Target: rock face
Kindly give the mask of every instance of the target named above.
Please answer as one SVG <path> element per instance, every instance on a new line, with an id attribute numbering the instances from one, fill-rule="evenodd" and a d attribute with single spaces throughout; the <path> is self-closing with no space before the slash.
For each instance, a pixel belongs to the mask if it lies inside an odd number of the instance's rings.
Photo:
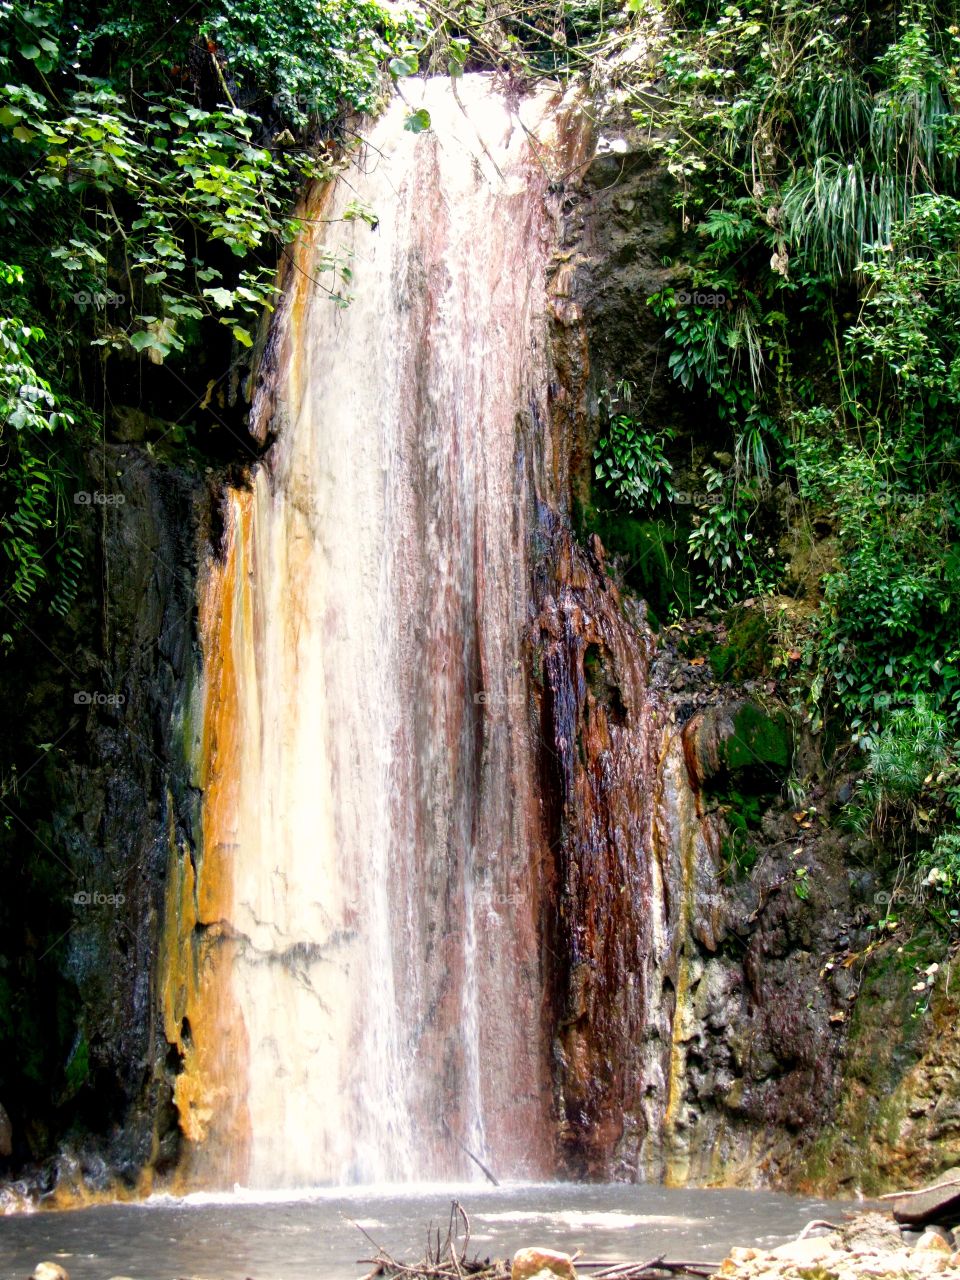
<path id="1" fill-rule="evenodd" d="M 684 242 L 671 205 L 672 188 L 655 154 L 613 107 L 600 115 L 598 155 L 564 191 L 567 230 L 554 270 L 554 410 L 574 541 L 545 524 L 543 572 L 535 590 L 534 671 L 542 670 L 543 807 L 550 830 L 558 910 L 546 933 L 557 1020 L 555 1081 L 560 1138 L 569 1170 L 582 1176 L 708 1180 L 868 1194 L 931 1177 L 960 1160 L 960 1007 L 935 940 L 922 955 L 877 936 L 875 896 L 887 883 L 869 867 L 869 850 L 832 823 L 853 790 L 833 782 L 823 742 L 795 729 L 785 685 L 770 668 L 769 624 L 759 603 L 747 600 L 709 658 L 686 656 L 668 627 L 649 628 L 632 595 L 648 601 L 647 617 L 662 624 L 671 593 L 682 596 L 686 505 L 659 524 L 610 514 L 592 481 L 600 392 L 626 377 L 644 389 L 642 421 L 677 433 L 674 479 L 679 489 L 702 488 L 702 468 L 720 445 L 695 398 L 683 394 L 666 369 L 662 326 L 644 300 L 668 286 L 681 287 Z M 942 963 L 927 1017 L 915 1020 L 917 978 L 932 961 Z M 672 772 L 672 740 L 680 735 L 687 779 Z M 786 521 L 789 493 L 771 501 L 770 519 Z M 802 788 L 802 802 L 789 803 L 787 777 Z M 791 599 L 785 612 L 808 607 Z"/>
<path id="2" fill-rule="evenodd" d="M 655 1030 L 660 992 L 646 984 L 661 978 L 652 965 L 654 918 L 662 914 L 662 903 L 655 903 L 654 863 L 643 855 L 652 849 L 653 803 L 645 783 L 655 772 L 658 734 L 652 719 L 656 711 L 646 696 L 646 656 L 641 633 L 625 621 L 616 592 L 604 581 L 599 543 L 584 555 L 562 530 L 556 533 L 552 580 L 546 583 L 537 624 L 538 662 L 543 671 L 544 789 L 552 801 L 549 814 L 557 902 L 545 921 L 551 957 L 559 1057 L 557 1079 L 561 1133 L 567 1160 L 580 1175 L 604 1176 L 615 1161 L 636 1170 L 641 1142 L 661 1127 L 664 1054 L 649 1051 Z M 633 909 L 639 901 L 649 906 L 644 914 Z"/>
<path id="3" fill-rule="evenodd" d="M 11 1156 L 13 1149 L 13 1135 L 12 1126 L 8 1114 L 1 1104 L 0 1107 L 0 1158 L 7 1158 Z"/>
<path id="4" fill-rule="evenodd" d="M 785 706 L 718 686 L 709 666 L 686 663 L 663 630 L 655 637 L 639 602 L 613 585 L 615 580 L 657 604 L 655 574 L 636 576 L 624 546 L 640 547 L 649 530 L 609 527 L 613 549 L 594 531 L 608 528 L 596 512 L 572 539 L 563 513 L 553 526 L 545 519 L 540 535 L 546 551 L 535 588 L 532 667 L 541 684 L 542 783 L 557 907 L 544 926 L 556 1017 L 556 1099 L 566 1168 L 577 1176 L 761 1183 L 782 1177 L 803 1141 L 831 1115 L 850 988 L 819 970 L 850 936 L 852 904 L 842 848 L 812 820 L 802 829 L 778 797 L 798 745 Z M 570 472 L 559 479 L 572 495 L 574 524 L 589 509 L 599 390 L 626 376 L 648 389 L 643 419 L 687 433 L 690 449 L 706 461 L 701 439 L 662 367 L 661 324 L 643 302 L 675 279 L 662 260 L 680 247 L 666 178 L 647 145 L 613 119 L 601 131 L 621 138 L 627 149 L 599 155 L 567 197 L 567 233 L 554 268 L 555 432 Z M 756 839 L 757 875 L 747 877 L 737 867 L 722 817 L 729 794 L 738 792 L 766 816 Z"/>
<path id="5" fill-rule="evenodd" d="M 829 1194 L 856 1186 L 868 1194 L 938 1182 L 960 1159 L 960 999 L 955 978 L 955 963 L 938 940 L 921 937 L 904 945 L 895 939 L 877 946 L 860 969 L 859 992 L 851 1007 L 843 1062 L 837 1083 L 837 1103 L 832 1121 L 805 1158 L 795 1165 L 795 1186 L 817 1186 Z M 936 963 L 940 964 L 929 985 L 924 975 Z M 927 1012 L 917 1018 L 918 1005 Z M 917 987 L 925 991 L 921 1002 Z"/>
<path id="6" fill-rule="evenodd" d="M 772 777 L 787 769 L 792 757 L 794 731 L 788 715 L 780 708 L 770 711 L 748 700 L 734 700 L 715 704 L 696 714 L 684 727 L 684 749 L 688 769 L 692 782 L 701 788 L 719 775 L 746 769 L 770 770 Z"/>
<path id="7" fill-rule="evenodd" d="M 842 910 L 850 890 L 838 848 L 804 836 L 791 814 L 772 817 L 764 866 L 751 881 L 724 875 L 718 815 L 704 788 L 704 769 L 689 765 L 694 720 L 684 725 L 678 707 L 655 682 L 656 643 L 638 610 L 607 580 L 599 539 L 584 553 L 560 530 L 554 545 L 534 632 L 543 684 L 544 784 L 558 906 L 546 924 L 557 1024 L 557 1092 L 561 1136 L 568 1168 L 578 1176 L 758 1182 L 788 1168 L 799 1140 L 830 1115 L 849 988 L 820 969 L 849 923 Z M 711 766 L 713 776 L 755 745 L 753 707 L 742 737 L 736 732 L 745 708 L 740 702 L 718 712 L 722 765 Z M 777 751 L 784 740 L 779 719 L 767 721 Z"/>
<path id="8" fill-rule="evenodd" d="M 26 980 L 15 1048 L 2 1044 L 0 1084 L 21 1157 L 37 1191 L 109 1185 L 116 1178 L 135 1186 L 145 1164 L 169 1165 L 176 1157 L 177 1137 L 172 1111 L 167 1046 L 157 1023 L 151 960 L 157 951 L 168 841 L 177 834 L 189 843 L 196 797 L 185 768 L 186 698 L 193 672 L 194 578 L 199 527 L 207 518 L 209 500 L 202 477 L 160 462 L 138 446 L 106 445 L 77 488 L 110 491 L 111 503 L 78 507 L 88 570 L 104 597 L 99 607 L 85 585 L 71 616 L 32 653 L 33 670 L 18 691 L 4 682 L 2 709 L 27 766 L 37 760 L 30 742 L 56 743 L 18 792 L 17 823 L 0 836 L 0 855 L 30 869 L 10 875 L 2 913 L 2 948 Z M 67 1129 L 76 1134 L 77 1153 L 41 1166 Z M 22 853 L 25 831 L 36 836 L 38 855 Z"/>
<path id="9" fill-rule="evenodd" d="M 107 532 L 107 554 L 113 566 L 107 587 L 107 615 L 112 621 L 105 661 L 109 684 L 124 700 L 115 706 L 81 708 L 81 726 L 89 741 L 89 760 L 76 763 L 68 783 L 83 832 L 73 845 L 73 866 L 84 891 L 104 893 L 109 901 L 77 907 L 68 956 L 69 971 L 83 999 L 82 1027 L 89 1049 L 90 1073 L 103 1088 L 104 1072 L 114 1079 L 125 1113 L 121 1139 L 110 1153 L 110 1163 L 131 1181 L 151 1159 L 162 1167 L 175 1153 L 165 1041 L 160 1031 L 153 989 L 154 959 L 158 949 L 168 848 L 172 838 L 190 842 L 196 799 L 186 765 L 190 729 L 187 701 L 194 670 L 194 578 L 198 527 L 206 517 L 206 488 L 194 475 L 155 467 L 147 457 L 124 450 L 117 464 L 126 499 Z M 90 683 L 100 674 L 90 670 Z"/>

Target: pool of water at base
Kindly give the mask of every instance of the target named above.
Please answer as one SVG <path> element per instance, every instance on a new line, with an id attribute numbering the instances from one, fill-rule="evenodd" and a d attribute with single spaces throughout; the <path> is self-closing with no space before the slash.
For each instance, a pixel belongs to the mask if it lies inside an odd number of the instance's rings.
<path id="1" fill-rule="evenodd" d="M 773 1247 L 795 1235 L 814 1217 L 834 1220 L 857 1205 L 757 1191 L 722 1189 L 671 1189 L 657 1186 L 564 1184 L 550 1185 L 377 1187 L 355 1187 L 284 1193 L 199 1194 L 180 1199 L 155 1197 L 142 1203 L 105 1205 L 70 1211 L 11 1215 L 0 1219 L 0 1278 L 25 1280 L 40 1260 L 60 1262 L 73 1280 L 357 1280 L 369 1271 L 376 1241 L 398 1259 L 411 1262 L 423 1257 L 429 1223 L 445 1237 L 452 1199 L 461 1200 L 472 1228 L 469 1256 L 509 1257 L 520 1246 L 543 1245 L 595 1259 L 643 1260 L 663 1255 L 670 1259 L 721 1261 L 732 1244 Z"/>

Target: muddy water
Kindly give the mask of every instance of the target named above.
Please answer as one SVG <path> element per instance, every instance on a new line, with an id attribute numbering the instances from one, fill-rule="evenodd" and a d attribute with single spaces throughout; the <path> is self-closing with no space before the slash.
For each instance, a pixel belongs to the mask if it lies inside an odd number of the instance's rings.
<path id="1" fill-rule="evenodd" d="M 73 1280 L 182 1280 L 355 1280 L 370 1269 L 357 1261 L 372 1256 L 372 1247 L 355 1222 L 398 1257 L 420 1258 L 430 1220 L 446 1231 L 451 1196 L 458 1193 L 470 1216 L 476 1253 L 504 1257 L 523 1245 L 540 1243 L 600 1259 L 644 1259 L 663 1254 L 673 1259 L 720 1261 L 731 1244 L 774 1245 L 796 1234 L 810 1219 L 837 1216 L 845 1206 L 769 1193 L 732 1190 L 677 1190 L 648 1186 L 555 1184 L 539 1186 L 332 1190 L 286 1201 L 279 1195 L 265 1201 L 199 1196 L 183 1201 L 160 1201 L 0 1219 L 0 1276 L 20 1280 L 43 1258 L 62 1262 Z"/>

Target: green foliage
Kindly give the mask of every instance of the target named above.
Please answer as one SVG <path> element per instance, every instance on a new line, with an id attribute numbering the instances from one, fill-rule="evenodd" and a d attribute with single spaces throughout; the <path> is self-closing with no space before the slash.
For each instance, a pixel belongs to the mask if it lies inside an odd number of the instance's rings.
<path id="1" fill-rule="evenodd" d="M 769 334 L 784 318 L 775 311 L 763 316 L 759 298 L 748 294 L 734 307 L 726 290 L 735 288 L 731 277 L 718 272 L 720 279 L 706 294 L 695 284 L 692 294 L 680 294 L 669 288 L 647 300 L 658 316 L 669 321 L 664 336 L 672 347 L 667 364 L 681 386 L 705 399 L 733 437 L 733 466 L 725 471 L 708 466 L 704 471 L 706 496 L 689 537 L 689 551 L 702 580 L 701 603 L 726 606 L 747 595 L 769 591 L 780 574 L 773 543 L 766 539 L 756 544 L 760 503 L 767 491 L 771 468 L 771 449 L 779 434 L 776 423 L 765 403 L 764 387 L 771 361 L 777 355 Z M 720 246 L 731 253 L 740 243 L 746 224 L 740 216 L 715 214 L 704 223 L 704 236 L 713 237 L 708 256 Z"/>
<path id="2" fill-rule="evenodd" d="M 802 901 L 809 900 L 811 889 L 811 884 L 809 876 L 809 868 L 802 866 L 796 866 L 793 872 L 793 887 L 796 897 Z"/>
<path id="3" fill-rule="evenodd" d="M 704 469 L 707 501 L 694 517 L 688 545 L 693 564 L 699 571 L 702 587 L 701 603 L 725 607 L 737 603 L 743 596 L 762 594 L 772 589 L 781 569 L 773 546 L 770 542 L 758 542 L 755 527 L 759 515 L 763 484 L 761 478 L 742 479 L 735 470 L 724 471 L 709 466 Z"/>
<path id="4" fill-rule="evenodd" d="M 252 108 L 264 115 L 271 109 L 294 126 L 333 119 L 344 100 L 360 112 L 373 109 L 381 90 L 381 66 L 404 36 L 415 39 L 422 26 L 411 9 L 401 23 L 383 3 L 355 3 L 339 0 L 288 0 L 281 4 L 270 0 L 254 5 L 247 0 L 220 0 L 199 26 L 201 36 L 213 45 L 235 83 L 234 96 L 253 96 Z"/>
<path id="5" fill-rule="evenodd" d="M 542 77 L 565 78 L 594 70 L 593 56 L 619 45 L 629 37 L 623 27 L 620 6 L 601 0 L 536 0 L 519 6 L 508 0 L 450 0 L 442 5 L 423 0 L 423 7 L 431 19 L 431 32 L 421 51 L 421 64 L 433 73 L 460 74 L 468 62 L 473 67 L 508 69 L 513 75 L 526 79 Z M 627 7 L 637 11 L 637 0 L 628 0 Z"/>
<path id="6" fill-rule="evenodd" d="M 44 337 L 43 331 L 12 316 L 1 316 L 0 325 L 0 440 L 6 459 L 0 475 L 0 501 L 2 507 L 0 544 L 9 566 L 9 594 L 24 603 L 54 578 L 47 596 L 50 607 L 58 614 L 66 613 L 77 590 L 79 566 L 66 493 L 67 476 L 60 457 L 65 435 L 76 421 L 34 366 L 34 350 Z M 20 270 L 0 265 L 0 275 L 9 287 L 21 284 Z"/>
<path id="7" fill-rule="evenodd" d="M 759 860 L 759 851 L 756 841 L 756 833 L 759 829 L 764 805 L 763 799 L 757 795 L 745 794 L 735 788 L 728 788 L 722 794 L 718 808 L 726 824 L 726 833 L 721 840 L 721 856 L 725 879 L 747 876 Z"/>
<path id="8" fill-rule="evenodd" d="M 431 127 L 431 118 L 429 113 L 426 109 L 422 108 L 410 113 L 405 122 L 405 129 L 415 134 L 421 133 L 427 130 Z"/>
<path id="9" fill-rule="evenodd" d="M 955 711 L 960 710 L 960 651 L 953 621 L 960 606 L 960 579 L 954 545 L 956 534 L 948 484 L 931 476 L 926 489 L 916 490 L 923 471 L 892 442 L 868 453 L 849 440 L 838 447 L 835 437 L 803 430 L 794 452 L 800 494 L 832 512 L 840 557 L 836 570 L 826 579 L 819 628 L 821 663 L 833 674 L 835 695 L 857 733 L 875 733 L 886 710 L 897 700 L 920 693 Z"/>
<path id="10" fill-rule="evenodd" d="M 802 252 L 804 260 L 816 269 L 840 275 L 860 264 L 866 247 L 889 243 L 894 227 L 906 213 L 906 192 L 893 174 L 869 170 L 860 156 L 848 163 L 828 154 L 816 157 L 810 170 L 802 172 L 783 192 L 783 216 L 793 242 Z"/>
<path id="11" fill-rule="evenodd" d="M 110 297 L 117 305 L 94 308 L 92 342 L 120 349 L 127 344 L 159 361 L 197 336 L 195 322 L 214 315 L 247 347 L 263 309 L 270 306 L 277 249 L 298 230 L 288 211 L 295 190 L 307 176 L 321 176 L 330 169 L 300 149 L 271 149 L 255 142 L 260 120 L 234 106 L 208 111 L 176 95 L 145 90 L 132 105 L 127 94 L 99 80 L 78 74 L 56 102 L 25 84 L 8 86 L 3 118 L 19 151 L 13 162 L 31 168 L 33 179 L 6 207 L 6 221 L 15 234 L 22 234 L 24 218 L 41 216 L 63 231 L 59 242 L 44 248 L 50 286 L 61 305 L 75 312 L 92 298 Z M 23 267 L 35 266 L 38 246 L 28 241 L 19 257 Z"/>
<path id="12" fill-rule="evenodd" d="M 17 343 L 6 364 L 4 398 L 17 404 L 18 419 L 3 428 L 10 451 L 2 482 L 5 505 L 0 534 L 13 595 L 25 602 L 49 583 L 48 603 L 62 613 L 77 584 L 76 549 L 63 503 L 62 438 L 73 437 L 78 455 L 98 426 L 97 414 L 69 406 L 106 400 L 117 361 L 139 357 L 153 365 L 221 352 L 222 367 L 210 370 L 214 383 L 239 364 L 273 305 L 278 260 L 301 227 L 291 213 L 305 181 L 329 178 L 350 150 L 346 120 L 351 113 L 375 111 L 387 88 L 386 67 L 396 83 L 438 63 L 456 79 L 469 65 L 508 66 L 516 78 L 573 72 L 586 58 L 579 45 L 600 38 L 609 27 L 603 4 L 584 1 L 561 6 L 454 3 L 448 6 L 337 0 L 204 0 L 182 13 L 165 0 L 147 0 L 134 10 L 115 1 L 0 0 L 0 221 L 7 257 L 24 283 L 6 312 L 3 344 Z M 317 282 L 341 307 L 350 301 L 351 265 L 347 254 L 332 252 L 318 263 Z M 412 109 L 405 125 L 414 134 L 431 128 L 429 112 Z"/>
<path id="13" fill-rule="evenodd" d="M 607 417 L 606 434 L 599 440 L 595 452 L 595 475 L 623 506 L 639 511 L 654 507 L 672 498 L 675 492 L 670 478 L 673 469 L 665 454 L 665 444 L 671 437 L 669 430 L 657 430 L 642 423 L 629 412 L 633 388 L 629 382 L 619 382 L 615 396 L 608 391 L 603 392 L 601 398 Z M 618 403 L 624 406 L 622 411 L 614 412 Z"/>
<path id="14" fill-rule="evenodd" d="M 304 129 L 332 123 L 341 112 L 372 109 L 381 91 L 381 64 L 389 55 L 423 39 L 427 22 L 416 9 L 400 12 L 378 3 L 277 6 L 206 0 L 182 19 L 160 0 L 151 0 L 139 8 L 2 0 L 0 39 L 0 220 L 9 267 L 0 275 L 3 445 L 0 585 L 22 604 L 36 598 L 59 614 L 69 609 L 81 570 L 67 492 L 69 458 L 78 458 L 99 424 L 87 403 L 118 357 L 142 356 L 154 364 L 217 347 L 209 326 L 223 326 L 235 354 L 252 347 L 261 319 L 272 307 L 278 258 L 299 228 L 290 211 L 303 182 L 335 171 L 331 150 L 314 145 Z M 339 305 L 349 300 L 350 262 L 333 254 L 319 264 L 318 281 Z"/>
<path id="15" fill-rule="evenodd" d="M 960 926 L 960 744 L 948 716 L 935 708 L 927 697 L 918 694 L 910 705 L 894 708 L 882 727 L 864 740 L 868 760 L 846 817 L 859 830 L 871 829 L 898 844 L 912 881 L 914 903 L 924 905 L 938 923 L 952 930 Z"/>
<path id="16" fill-rule="evenodd" d="M 921 803 L 925 788 L 935 775 L 947 767 L 957 746 L 951 741 L 949 724 L 945 716 L 931 707 L 927 699 L 918 695 L 910 706 L 899 707 L 892 711 L 883 729 L 867 741 L 867 766 L 858 786 L 860 802 L 870 813 L 872 820 L 883 822 L 890 813 L 909 816 L 912 822 L 929 821 L 929 816 Z"/>
<path id="17" fill-rule="evenodd" d="M 954 932 L 960 932 L 960 825 L 939 835 L 930 849 L 921 852 L 918 862 L 920 884 L 927 892 L 928 910 L 937 908 L 942 903 L 940 921 Z"/>
<path id="18" fill-rule="evenodd" d="M 950 195 L 922 195 L 913 202 L 909 213 L 893 230 L 889 240 L 862 268 L 869 287 L 859 321 L 845 334 L 849 354 L 869 375 L 868 387 L 878 379 L 890 380 L 892 394 L 888 397 L 896 411 L 898 437 L 893 441 L 904 464 L 920 463 L 931 475 L 959 457 L 960 448 L 954 431 L 957 397 L 960 392 L 960 322 L 956 309 L 960 295 L 960 267 L 955 250 L 960 232 L 960 202 Z"/>
<path id="19" fill-rule="evenodd" d="M 960 142 L 960 34 L 953 9 L 914 0 L 900 10 L 874 11 L 857 0 L 759 1 L 740 8 L 677 0 L 660 62 L 659 100 L 639 83 L 636 118 L 653 127 L 677 185 L 677 203 L 687 236 L 690 295 L 664 290 L 649 301 L 662 320 L 670 368 L 702 418 L 709 412 L 728 439 L 733 465 L 708 474 L 708 491 L 721 499 L 700 516 L 690 539 L 710 603 L 781 586 L 777 548 L 763 522 L 763 484 L 785 481 L 800 497 L 801 520 L 833 529 L 837 554 L 823 581 L 823 606 L 816 631 L 817 691 L 859 734 L 877 734 L 895 704 L 920 693 L 956 722 L 960 714 L 960 652 L 953 620 L 960 611 L 960 544 L 956 425 L 960 411 L 960 298 L 958 157 Z"/>

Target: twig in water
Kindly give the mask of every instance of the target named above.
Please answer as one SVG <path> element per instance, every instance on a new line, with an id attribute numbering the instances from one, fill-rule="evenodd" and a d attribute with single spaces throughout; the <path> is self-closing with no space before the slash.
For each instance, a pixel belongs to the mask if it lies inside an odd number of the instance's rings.
<path id="1" fill-rule="evenodd" d="M 452 1131 L 445 1117 L 443 1117 L 442 1122 L 444 1130 L 461 1149 L 481 1170 L 492 1184 L 496 1186 L 500 1186 L 500 1183 L 486 1165 L 463 1144 Z"/>

